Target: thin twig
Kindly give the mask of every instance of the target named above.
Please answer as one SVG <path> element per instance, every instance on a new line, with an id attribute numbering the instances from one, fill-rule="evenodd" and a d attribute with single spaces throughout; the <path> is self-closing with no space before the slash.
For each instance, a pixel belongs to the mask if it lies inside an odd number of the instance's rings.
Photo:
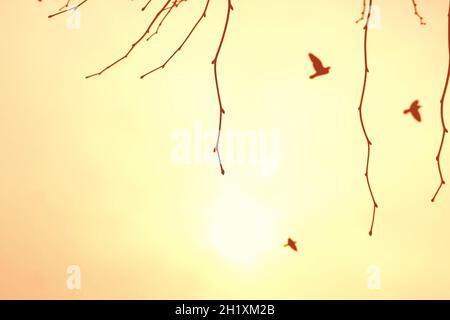
<path id="1" fill-rule="evenodd" d="M 225 111 L 223 107 L 219 84 L 217 68 L 219 57 L 226 35 L 229 23 L 231 12 L 234 9 L 230 0 L 228 0 L 228 5 L 226 18 L 221 39 L 214 58 L 212 62 L 214 66 L 214 74 L 215 82 L 219 105 L 219 121 L 217 138 L 214 152 L 217 153 L 218 158 L 222 175 L 226 174 L 225 173 L 220 155 L 220 140 L 222 124 L 222 118 Z M 158 20 L 164 11 L 168 11 L 163 16 L 158 25 L 155 32 L 146 39 L 148 40 L 157 33 L 165 20 L 174 8 L 178 7 L 179 4 L 188 0 L 168 0 L 162 8 L 157 13 L 141 37 L 137 41 L 132 44 L 131 48 L 127 51 L 125 55 L 115 61 L 98 72 L 90 75 L 86 76 L 87 79 L 95 76 L 99 76 L 109 69 L 128 57 L 129 55 L 134 49 L 145 37 L 150 31 L 153 26 Z M 206 14 L 209 6 L 210 0 L 207 0 L 205 6 L 204 11 L 181 44 L 169 57 L 163 64 L 144 74 L 140 78 L 142 79 L 154 72 L 165 67 L 183 47 L 189 39 L 203 19 L 206 18 Z M 52 17 L 61 14 L 70 10 L 76 10 L 88 0 L 85 0 L 76 6 L 49 16 Z M 141 10 L 145 10 L 152 0 L 149 0 Z M 68 6 L 71 0 L 68 0 L 66 6 Z"/>
<path id="2" fill-rule="evenodd" d="M 149 41 L 153 36 L 157 35 L 160 29 L 164 22 L 171 12 L 173 8 L 179 7 L 177 6 L 182 2 L 180 1 L 175 1 L 173 5 L 171 5 L 159 23 L 156 30 L 145 40 Z"/>
<path id="3" fill-rule="evenodd" d="M 363 104 L 366 86 L 368 73 L 369 73 L 368 65 L 367 52 L 367 48 L 368 28 L 370 20 L 372 5 L 372 0 L 369 0 L 369 7 L 367 19 L 364 28 L 364 59 L 365 63 L 364 80 L 360 102 L 358 110 L 362 129 L 366 140 L 368 149 L 365 175 L 368 187 L 373 203 L 373 212 L 372 221 L 369 233 L 370 236 L 372 236 L 374 223 L 375 219 L 376 210 L 378 206 L 373 193 L 369 177 L 369 167 L 371 151 L 372 142 L 370 140 L 366 130 L 363 118 L 362 108 Z"/>
<path id="4" fill-rule="evenodd" d="M 172 59 L 183 47 L 195 30 L 202 20 L 202 19 L 206 17 L 206 13 L 210 2 L 210 0 L 207 0 L 202 14 L 190 31 L 184 40 L 180 45 L 169 57 L 164 63 L 155 68 L 148 72 L 147 72 L 139 77 L 142 79 L 154 72 L 160 69 L 164 69 L 165 67 Z"/>
<path id="5" fill-rule="evenodd" d="M 220 42 L 214 58 L 212 62 L 214 66 L 214 75 L 219 105 L 219 120 L 218 133 L 215 147 L 214 148 L 214 152 L 217 153 L 219 163 L 222 175 L 226 174 L 225 173 L 221 159 L 220 154 L 220 139 L 222 124 L 222 117 L 225 112 L 222 102 L 219 85 L 217 70 L 217 63 L 226 34 L 228 27 L 231 11 L 234 10 L 230 0 L 228 0 L 228 6 L 226 19 Z M 169 57 L 164 63 L 141 76 L 141 79 L 160 69 L 164 69 L 165 67 L 172 59 L 183 47 L 195 30 L 202 20 L 202 19 L 206 17 L 206 13 L 209 5 L 209 0 L 207 0 L 203 13 L 197 21 L 187 36 L 181 44 Z"/>
<path id="6" fill-rule="evenodd" d="M 217 154 L 219 162 L 222 175 L 226 174 L 225 173 L 222 163 L 220 155 L 220 140 L 222 124 L 222 117 L 225 112 L 222 102 L 219 86 L 217 71 L 217 65 L 219 56 L 226 34 L 229 22 L 231 12 L 233 8 L 231 1 L 232 0 L 228 0 L 227 14 L 221 40 L 217 50 L 216 55 L 212 63 L 214 66 L 214 73 L 217 93 L 220 110 L 219 108 L 219 116 L 218 133 L 216 143 L 214 150 Z"/>
<path id="7" fill-rule="evenodd" d="M 354 23 L 359 23 L 359 22 L 364 20 L 364 18 L 366 10 L 366 0 L 363 0 L 363 7 L 360 18 Z"/>
<path id="8" fill-rule="evenodd" d="M 59 9 L 59 11 L 64 10 L 62 9 L 68 8 L 71 1 L 72 0 L 67 0 L 66 4 Z"/>
<path id="9" fill-rule="evenodd" d="M 412 2 L 414 9 L 414 14 L 419 18 L 421 26 L 422 25 L 426 25 L 426 22 L 425 24 L 424 19 L 420 14 L 417 8 L 418 6 L 415 0 L 412 0 Z"/>
<path id="10" fill-rule="evenodd" d="M 96 76 L 99 76 L 112 67 L 128 57 L 128 56 L 134 49 L 145 37 L 150 31 L 155 22 L 162 13 L 166 7 L 170 4 L 171 0 L 167 0 L 165 4 L 158 12 L 149 25 L 146 30 L 138 40 L 132 44 L 131 48 L 128 50 L 126 54 L 100 71 L 96 73 L 86 76 L 86 79 Z"/>
<path id="11" fill-rule="evenodd" d="M 73 7 L 69 8 L 66 9 L 50 15 L 49 14 L 48 18 L 52 18 L 58 15 L 65 13 L 69 11 L 75 11 L 85 3 L 89 0 L 85 0 L 83 1 L 77 5 Z"/>
<path id="12" fill-rule="evenodd" d="M 141 11 L 142 9 L 142 11 L 146 10 L 147 6 L 151 3 L 152 0 L 148 0 L 148 2 L 144 5 L 146 6 L 142 7 Z"/>
<path id="13" fill-rule="evenodd" d="M 444 106 L 446 94 L 449 82 L 450 74 L 450 1 L 449 1 L 448 24 L 448 43 L 449 59 L 446 79 L 442 95 L 440 102 L 440 114 L 442 127 L 443 131 L 440 145 L 438 153 L 436 158 L 441 182 L 436 192 L 431 201 L 434 203 L 441 189 L 445 184 L 441 167 L 441 157 L 446 135 L 448 132 L 445 121 L 444 116 Z"/>

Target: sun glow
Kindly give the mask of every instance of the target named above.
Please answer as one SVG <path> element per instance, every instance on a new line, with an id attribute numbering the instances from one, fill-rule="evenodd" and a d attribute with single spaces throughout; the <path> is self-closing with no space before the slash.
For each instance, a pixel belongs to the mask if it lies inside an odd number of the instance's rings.
<path id="1" fill-rule="evenodd" d="M 243 265 L 252 265 L 256 262 L 258 257 L 269 252 L 273 249 L 280 246 L 280 240 L 276 234 L 276 214 L 259 204 L 249 197 L 235 190 L 226 190 L 221 199 L 215 203 L 213 210 L 214 214 L 212 218 L 210 233 L 212 244 L 225 259 L 231 262 Z"/>

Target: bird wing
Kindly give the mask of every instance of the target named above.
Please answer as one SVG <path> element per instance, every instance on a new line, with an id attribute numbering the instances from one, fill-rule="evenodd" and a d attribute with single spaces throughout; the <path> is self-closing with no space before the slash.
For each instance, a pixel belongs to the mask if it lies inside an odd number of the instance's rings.
<path id="1" fill-rule="evenodd" d="M 412 103 L 410 108 L 413 109 L 417 109 L 415 108 L 419 107 L 419 102 L 420 101 L 416 100 Z"/>
<path id="2" fill-rule="evenodd" d="M 417 121 L 421 122 L 421 116 L 419 111 L 417 110 L 419 109 L 412 109 L 411 112 L 413 116 Z"/>
<path id="3" fill-rule="evenodd" d="M 297 249 L 296 242 L 290 238 L 289 237 L 288 242 L 289 245 L 293 250 L 297 251 Z"/>
<path id="4" fill-rule="evenodd" d="M 314 69 L 317 71 L 323 70 L 324 68 L 322 63 L 321 60 L 311 53 L 309 53 L 309 56 L 313 64 Z"/>

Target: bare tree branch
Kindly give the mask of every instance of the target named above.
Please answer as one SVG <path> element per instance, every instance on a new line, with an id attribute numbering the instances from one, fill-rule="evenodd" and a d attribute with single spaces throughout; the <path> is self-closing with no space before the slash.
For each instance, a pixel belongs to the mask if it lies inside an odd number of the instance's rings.
<path id="1" fill-rule="evenodd" d="M 143 11 L 146 10 L 146 9 L 151 2 L 153 0 L 148 0 L 144 7 L 143 6 L 141 10 Z"/>
<path id="2" fill-rule="evenodd" d="M 367 19 L 364 28 L 364 59 L 365 63 L 364 74 L 364 79 L 361 97 L 359 106 L 358 110 L 362 129 L 367 143 L 368 150 L 367 155 L 366 168 L 365 175 L 368 187 L 373 203 L 373 212 L 372 221 L 369 233 L 370 236 L 372 236 L 374 223 L 375 219 L 376 210 L 378 206 L 377 202 L 376 202 L 370 181 L 369 174 L 369 169 L 371 150 L 372 143 L 367 133 L 364 122 L 363 117 L 363 110 L 362 110 L 365 93 L 367 81 L 367 77 L 369 72 L 368 66 L 367 51 L 367 45 L 368 31 L 371 13 L 372 5 L 372 0 L 369 0 L 369 7 Z"/>
<path id="3" fill-rule="evenodd" d="M 412 0 L 412 2 L 414 9 L 414 14 L 419 18 L 421 26 L 422 25 L 426 25 L 426 22 L 425 24 L 424 19 L 420 14 L 417 8 L 418 6 L 415 0 Z"/>
<path id="4" fill-rule="evenodd" d="M 167 0 L 154 17 L 143 34 L 132 44 L 130 49 L 121 57 L 98 72 L 89 75 L 85 77 L 86 79 L 101 75 L 108 70 L 128 57 L 135 48 L 150 32 L 153 26 L 158 23 L 156 29 L 151 35 L 147 37 L 147 41 L 151 39 L 154 35 L 158 34 L 161 27 L 174 8 L 178 7 L 183 2 L 188 0 Z M 217 67 L 219 57 L 225 38 L 229 23 L 231 12 L 233 8 L 231 0 L 227 0 L 228 2 L 226 19 L 221 39 L 214 58 L 212 62 L 214 66 L 214 76 L 219 106 L 219 121 L 217 138 L 214 150 L 217 154 L 221 172 L 223 176 L 225 173 L 220 155 L 220 139 L 222 124 L 222 118 L 225 111 L 223 107 L 221 94 L 219 86 Z M 166 61 L 159 66 L 144 74 L 140 78 L 142 79 L 154 72 L 165 67 L 183 47 L 189 39 L 203 19 L 206 18 L 206 14 L 209 6 L 210 0 L 206 0 L 206 3 L 203 12 L 186 37 L 176 50 L 172 53 Z M 71 0 L 67 0 L 66 5 L 61 8 L 58 12 L 49 16 L 51 18 L 71 10 L 76 10 L 88 0 L 84 0 L 75 7 L 69 8 Z M 148 0 L 141 10 L 144 11 L 152 1 Z"/>
<path id="5" fill-rule="evenodd" d="M 361 16 L 360 17 L 355 23 L 358 23 L 364 20 L 364 18 L 366 10 L 366 0 L 363 0 L 363 8 L 361 12 Z"/>
<path id="6" fill-rule="evenodd" d="M 85 0 L 83 1 L 77 5 L 71 8 L 68 8 L 64 10 L 62 10 L 64 7 L 61 8 L 60 11 L 55 13 L 48 16 L 48 18 L 52 18 L 61 14 L 65 13 L 69 11 L 74 11 L 78 9 L 80 7 L 89 0 Z M 69 2 L 68 0 L 67 7 Z"/>
<path id="7" fill-rule="evenodd" d="M 96 73 L 86 76 L 86 79 L 96 76 L 100 76 L 101 75 L 112 67 L 128 57 L 129 55 L 134 49 L 145 37 L 150 31 L 155 22 L 158 18 L 168 6 L 171 2 L 171 0 L 168 0 L 164 5 L 158 12 L 142 35 L 137 41 L 132 44 L 131 48 L 127 51 L 125 55 L 115 61 L 100 71 Z"/>
<path id="8" fill-rule="evenodd" d="M 186 1 L 187 0 L 175 0 L 173 5 L 171 5 L 168 9 L 166 13 L 161 20 L 158 25 L 156 30 L 147 38 L 147 42 L 148 41 L 159 32 L 160 29 L 163 24 L 172 11 L 172 9 L 178 7 L 179 4 Z"/>
<path id="9" fill-rule="evenodd" d="M 449 82 L 450 74 L 450 2 L 449 0 L 448 23 L 448 43 L 449 59 L 446 79 L 442 95 L 440 102 L 440 114 L 442 127 L 443 131 L 440 145 L 438 153 L 436 159 L 438 167 L 440 178 L 440 184 L 436 192 L 431 201 L 434 203 L 441 189 L 445 184 L 445 182 L 442 171 L 441 164 L 441 157 L 446 136 L 448 132 L 445 121 L 444 114 L 444 106 L 446 94 Z"/>
<path id="10" fill-rule="evenodd" d="M 59 11 L 61 11 L 66 8 L 68 8 L 71 1 L 72 0 L 67 0 L 66 4 L 59 9 Z"/>
<path id="11" fill-rule="evenodd" d="M 217 93 L 219 104 L 219 118 L 218 133 L 216 143 L 214 150 L 217 154 L 219 160 L 222 176 L 225 172 L 223 168 L 221 159 L 220 154 L 220 139 L 222 124 L 222 117 L 225 112 L 222 102 L 219 86 L 217 71 L 217 65 L 219 56 L 226 34 L 230 17 L 231 12 L 233 8 L 231 1 L 232 0 L 228 0 L 228 4 L 226 21 L 224 27 L 221 40 L 214 59 L 212 63 L 214 66 L 214 71 L 216 86 Z"/>

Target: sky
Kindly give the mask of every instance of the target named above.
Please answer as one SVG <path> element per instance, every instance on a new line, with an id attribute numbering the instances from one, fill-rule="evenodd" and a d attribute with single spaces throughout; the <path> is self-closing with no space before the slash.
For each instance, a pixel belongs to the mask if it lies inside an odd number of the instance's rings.
<path id="1" fill-rule="evenodd" d="M 207 14 L 183 48 L 166 67 L 141 80 L 139 76 L 163 63 L 184 39 L 204 10 L 204 1 L 188 1 L 175 8 L 156 36 L 141 42 L 127 58 L 97 78 L 84 79 L 123 56 L 144 31 L 164 1 L 153 1 L 145 11 L 140 10 L 147 1 L 88 1 L 78 9 L 49 19 L 66 1 L 0 1 L 2 44 L 0 55 L 0 201 L 0 299 L 342 299 L 450 299 L 450 189 L 445 185 L 435 203 L 430 201 L 440 181 L 435 159 L 442 133 L 439 109 L 448 63 L 447 22 L 448 2 L 442 0 L 416 1 L 427 25 L 421 25 L 410 1 L 374 0 L 374 24 L 368 29 L 368 79 L 363 111 L 366 128 L 373 143 L 370 168 L 371 183 L 379 205 L 372 238 L 368 234 L 372 216 L 372 203 L 364 176 L 367 147 L 359 120 L 358 108 L 364 76 L 363 23 L 355 24 L 362 10 L 362 0 L 273 1 L 235 0 L 217 67 L 224 109 L 221 152 L 225 173 L 222 177 L 214 150 L 219 112 L 212 61 L 221 38 L 228 1 L 211 1 Z M 329 75 L 310 80 L 313 68 L 307 54 L 312 52 L 331 68 Z M 423 119 L 420 123 L 402 112 L 418 98 Z M 450 176 L 450 144 L 445 144 L 442 158 L 443 176 Z M 289 237 L 297 241 L 297 253 L 283 246 Z"/>

